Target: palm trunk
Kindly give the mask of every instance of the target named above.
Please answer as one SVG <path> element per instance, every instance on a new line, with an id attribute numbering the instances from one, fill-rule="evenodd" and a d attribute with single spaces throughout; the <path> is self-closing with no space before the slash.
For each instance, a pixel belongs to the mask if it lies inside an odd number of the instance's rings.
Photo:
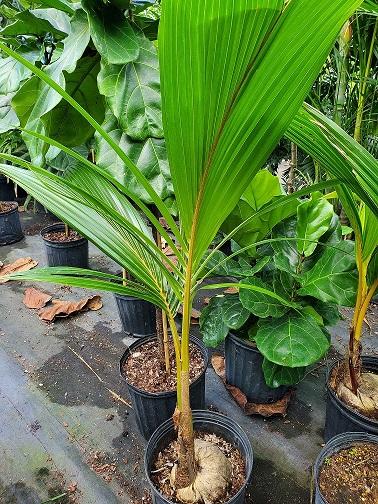
<path id="1" fill-rule="evenodd" d="M 358 387 L 360 383 L 362 366 L 361 355 L 361 341 L 363 325 L 370 302 L 378 286 L 378 280 L 377 278 L 369 288 L 367 281 L 367 272 L 369 261 L 363 261 L 363 249 L 362 238 L 356 235 L 356 260 L 359 274 L 356 304 L 350 332 L 350 337 L 348 353 L 348 375 L 353 393 L 357 394 Z M 376 37 L 378 29 L 378 18 L 375 25 L 364 74 L 361 78 L 360 84 L 358 105 L 354 135 L 355 140 L 360 143 L 362 138 L 362 126 L 365 97 L 367 82 L 370 72 Z"/>

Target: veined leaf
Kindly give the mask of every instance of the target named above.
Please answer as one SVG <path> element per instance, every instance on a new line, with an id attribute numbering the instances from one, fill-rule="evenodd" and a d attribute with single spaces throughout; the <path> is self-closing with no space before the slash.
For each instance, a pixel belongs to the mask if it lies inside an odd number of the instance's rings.
<path id="1" fill-rule="evenodd" d="M 298 293 L 302 295 L 306 295 L 314 297 L 322 301 L 336 304 L 340 306 L 353 306 L 355 300 L 357 284 L 357 275 L 354 254 L 354 243 L 350 241 L 341 241 L 336 248 L 326 247 L 324 251 L 311 270 L 299 277 L 299 280 L 302 286 Z"/>
<path id="2" fill-rule="evenodd" d="M 306 372 L 307 367 L 298 367 L 292 368 L 278 365 L 269 361 L 268 359 L 264 358 L 262 366 L 263 371 L 266 384 L 272 388 L 276 388 L 282 385 L 289 386 L 295 385 L 299 383 L 304 377 Z"/>
<path id="3" fill-rule="evenodd" d="M 34 10 L 24 10 L 18 13 L 14 17 L 14 22 L 8 25 L 0 31 L 1 35 L 9 36 L 16 35 L 25 35 L 44 36 L 48 32 L 53 33 L 55 37 L 62 39 L 70 32 L 70 25 L 68 15 L 56 9 L 36 9 Z"/>
<path id="4" fill-rule="evenodd" d="M 312 198 L 300 204 L 297 209 L 297 235 L 299 239 L 297 244 L 298 252 L 306 257 L 310 256 L 314 251 L 317 245 L 316 241 L 327 231 L 331 222 L 334 213 L 333 211 L 333 207 L 328 201 L 321 197 L 314 198 L 314 194 Z"/>
<path id="5" fill-rule="evenodd" d="M 82 6 L 87 13 L 90 26 L 91 37 L 96 48 L 103 58 L 110 64 L 123 64 L 137 59 L 139 54 L 139 44 L 135 33 L 129 22 L 123 14 L 117 8 L 110 5 L 106 5 L 96 0 L 81 0 Z"/>
<path id="6" fill-rule="evenodd" d="M 281 302 L 278 297 L 269 295 L 270 288 L 261 280 L 257 278 L 251 278 L 240 281 L 242 285 L 250 285 L 254 287 L 257 287 L 261 290 L 240 289 L 239 297 L 242 304 L 248 311 L 261 318 L 274 317 L 280 317 L 289 310 L 289 307 Z"/>
<path id="7" fill-rule="evenodd" d="M 22 126 L 35 131 L 44 133 L 44 126 L 41 117 L 52 110 L 61 100 L 61 96 L 47 84 L 36 77 L 32 77 L 22 86 L 13 99 L 12 104 L 20 120 Z M 47 75 L 64 88 L 65 86 L 65 79 L 63 71 L 71 73 L 75 70 L 76 64 L 82 55 L 89 42 L 89 28 L 83 11 L 77 11 L 73 17 L 71 23 L 71 32 L 64 41 L 64 49 L 59 59 L 46 67 L 45 71 Z M 27 135 L 23 135 L 28 148 L 31 158 L 35 164 L 43 164 L 43 154 L 45 150 L 43 142 L 35 138 L 31 138 Z"/>
<path id="8" fill-rule="evenodd" d="M 104 128 L 124 151 L 144 175 L 159 196 L 165 200 L 173 196 L 173 189 L 164 140 L 150 138 L 143 142 L 134 142 L 120 129 L 113 115 L 108 113 L 103 124 Z M 108 172 L 146 203 L 151 204 L 153 201 L 151 197 L 128 168 L 125 164 L 103 138 L 99 135 L 95 135 L 96 142 L 97 164 Z"/>
<path id="9" fill-rule="evenodd" d="M 223 298 L 215 297 L 210 300 L 209 306 L 203 307 L 200 318 L 200 329 L 204 344 L 208 347 L 216 348 L 221 343 L 224 341 L 229 331 L 229 326 L 223 321 Z"/>
<path id="10" fill-rule="evenodd" d="M 163 138 L 161 110 L 160 81 L 156 49 L 153 43 L 146 38 L 138 34 L 138 41 L 140 45 L 140 51 L 137 59 L 123 65 L 111 65 L 104 62 L 98 77 L 99 90 L 107 99 L 109 105 L 121 128 L 132 140 L 143 141 L 150 137 Z"/>
<path id="11" fill-rule="evenodd" d="M 293 368 L 305 367 L 319 360 L 325 354 L 329 347 L 329 342 L 319 326 L 310 315 L 296 314 L 291 313 L 280 318 L 259 321 L 259 328 L 256 334 L 255 339 L 258 348 L 265 358 L 276 364 Z"/>
<path id="12" fill-rule="evenodd" d="M 66 77 L 66 91 L 99 122 L 103 122 L 105 110 L 103 97 L 99 94 L 96 80 L 99 69 L 99 62 L 96 58 L 84 57 L 78 61 L 76 69 Z M 74 109 L 66 102 L 61 100 L 58 105 L 49 112 L 43 116 L 45 128 L 50 136 L 68 146 L 79 146 L 87 141 L 93 136 L 94 128 Z"/>

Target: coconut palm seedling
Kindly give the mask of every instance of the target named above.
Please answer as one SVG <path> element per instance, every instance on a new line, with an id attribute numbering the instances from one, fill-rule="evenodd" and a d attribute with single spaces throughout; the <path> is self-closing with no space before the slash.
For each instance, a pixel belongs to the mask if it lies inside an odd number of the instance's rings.
<path id="1" fill-rule="evenodd" d="M 20 167 L 1 165 L 1 170 L 43 201 L 47 207 L 94 243 L 129 272 L 136 281 L 128 280 L 124 286 L 121 279 L 102 272 L 73 269 L 41 269 L 11 278 L 47 281 L 124 293 L 152 302 L 166 313 L 172 335 L 177 365 L 177 407 L 174 420 L 178 432 L 179 459 L 171 481 L 178 498 L 187 502 L 220 501 L 229 482 L 215 476 L 206 478 L 206 468 L 196 455 L 189 397 L 189 333 L 193 299 L 201 284 L 207 250 L 217 232 L 298 112 L 343 23 L 360 4 L 361 0 L 311 0 L 240 0 L 221 2 L 210 0 L 203 2 L 163 0 L 158 44 L 161 76 L 164 131 L 178 211 L 179 225 L 173 219 L 167 206 L 115 140 L 100 124 L 49 76 L 3 44 L 1 49 L 28 67 L 46 85 L 59 94 L 85 118 L 117 154 L 149 196 L 170 228 L 169 234 L 141 199 L 106 171 L 94 165 L 57 141 L 36 131 L 27 133 L 62 150 L 80 162 L 71 179 L 61 179 L 32 164 L 7 156 Z M 353 144 L 350 148 L 359 162 L 352 173 L 339 159 L 328 165 L 331 174 L 338 172 L 338 179 L 278 199 L 272 204 L 283 207 L 291 200 L 342 181 L 349 185 L 376 212 L 378 204 L 377 176 L 372 167 L 375 160 Z M 140 210 L 167 242 L 177 256 L 177 265 L 166 258 L 154 241 L 150 231 L 136 208 Z M 327 135 L 320 135 L 319 145 L 325 158 L 333 161 L 334 145 L 327 139 L 333 130 L 332 124 L 327 126 Z M 320 129 L 308 111 L 299 118 L 309 128 Z M 174 319 L 181 303 L 183 307 L 182 328 L 179 335 Z M 350 139 L 345 135 L 342 140 L 350 147 Z M 256 290 L 254 286 L 245 285 L 245 289 Z M 198 487 L 199 475 L 204 486 Z"/>

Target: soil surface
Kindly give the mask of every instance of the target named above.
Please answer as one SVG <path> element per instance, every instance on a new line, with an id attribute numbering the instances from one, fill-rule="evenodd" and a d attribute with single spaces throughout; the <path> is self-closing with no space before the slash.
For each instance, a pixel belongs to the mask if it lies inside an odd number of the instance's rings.
<path id="1" fill-rule="evenodd" d="M 139 389 L 152 393 L 161 392 L 172 391 L 176 389 L 176 369 L 174 349 L 172 343 L 170 346 L 170 355 L 171 373 L 167 374 L 161 364 L 156 341 L 151 341 L 138 347 L 128 358 L 123 367 L 123 373 L 128 382 Z M 191 383 L 197 379 L 203 371 L 205 364 L 201 351 L 195 344 L 190 343 L 190 379 Z"/>
<path id="2" fill-rule="evenodd" d="M 378 445 L 371 443 L 358 443 L 348 448 L 342 450 L 325 459 L 320 470 L 319 479 L 319 486 L 324 497 L 329 504 L 376 504 L 378 501 Z"/>
<path id="3" fill-rule="evenodd" d="M 67 237 L 64 231 L 55 231 L 49 232 L 43 235 L 43 238 L 48 241 L 64 243 L 77 241 L 83 238 L 80 234 L 73 230 L 69 230 L 69 234 Z"/>
<path id="4" fill-rule="evenodd" d="M 3 213 L 5 213 L 15 209 L 17 207 L 17 203 L 15 202 L 0 202 L 0 214 Z"/>
<path id="5" fill-rule="evenodd" d="M 230 460 L 232 468 L 232 480 L 231 485 L 222 499 L 218 500 L 216 504 L 223 504 L 233 497 L 240 489 L 245 481 L 245 463 L 239 450 L 232 444 L 217 435 L 204 432 L 195 432 L 195 437 L 199 438 L 217 445 L 227 458 Z M 172 468 L 177 462 L 178 458 L 178 441 L 174 440 L 162 451 L 158 455 L 153 467 L 151 478 L 156 488 L 167 498 L 171 501 L 179 503 L 174 490 L 170 484 L 170 476 Z"/>

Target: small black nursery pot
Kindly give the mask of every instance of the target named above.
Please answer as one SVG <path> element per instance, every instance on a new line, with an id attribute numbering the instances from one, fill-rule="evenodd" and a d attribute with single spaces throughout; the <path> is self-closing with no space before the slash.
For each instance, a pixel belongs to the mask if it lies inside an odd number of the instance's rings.
<path id="1" fill-rule="evenodd" d="M 131 354 L 137 351 L 137 349 L 148 342 L 156 340 L 156 336 L 136 341 L 126 350 L 121 359 L 120 364 L 120 368 L 121 376 L 125 379 L 128 390 L 136 417 L 136 419 L 139 430 L 147 441 L 158 426 L 173 415 L 176 405 L 176 391 L 165 391 L 153 393 L 142 390 L 129 383 L 123 370 L 125 363 Z M 205 379 L 206 369 L 208 365 L 208 354 L 207 350 L 198 338 L 191 337 L 191 342 L 195 344 L 200 350 L 204 360 L 204 368 L 200 375 L 190 384 L 190 401 L 193 409 L 203 409 L 205 406 Z"/>
<path id="2" fill-rule="evenodd" d="M 249 342 L 237 337 L 230 332 L 225 341 L 225 356 L 226 382 L 240 389 L 246 396 L 249 402 L 263 404 L 273 403 L 281 399 L 289 389 L 287 386 L 281 386 L 277 388 L 271 388 L 266 385 L 262 367 L 263 357 L 259 350 L 250 344 Z"/>
<path id="3" fill-rule="evenodd" d="M 56 223 L 46 227 L 40 232 L 44 242 L 47 258 L 48 266 L 52 267 L 57 266 L 68 266 L 82 268 L 88 268 L 89 255 L 88 250 L 88 242 L 85 238 L 81 237 L 72 241 L 57 241 L 50 239 L 47 235 L 50 233 L 63 233 L 65 229 L 64 223 Z"/>
<path id="4" fill-rule="evenodd" d="M 15 202 L 0 202 L 0 246 L 6 245 L 18 242 L 24 237 L 21 227 L 19 214 L 18 209 L 18 204 Z"/>
<path id="5" fill-rule="evenodd" d="M 146 301 L 134 297 L 115 294 L 116 301 L 119 315 L 121 320 L 123 331 L 128 334 L 132 335 L 135 337 L 140 337 L 151 336 L 156 333 L 156 309 L 154 305 Z"/>
<path id="6" fill-rule="evenodd" d="M 337 395 L 330 385 L 330 379 L 335 368 L 344 362 L 338 360 L 330 369 L 327 378 L 327 390 L 326 419 L 324 437 L 326 442 L 335 436 L 344 432 L 363 432 L 378 435 L 378 421 L 367 417 L 352 408 L 339 399 Z M 378 373 L 378 357 L 366 356 L 362 358 L 363 370 Z"/>
<path id="7" fill-rule="evenodd" d="M 230 418 L 218 413 L 210 411 L 193 411 L 193 426 L 195 431 L 201 431 L 217 435 L 238 448 L 245 462 L 245 482 L 238 492 L 224 504 L 244 504 L 247 490 L 251 482 L 253 462 L 253 452 L 251 444 L 246 434 L 235 421 Z M 169 419 L 160 426 L 153 434 L 148 443 L 145 454 L 145 470 L 151 489 L 153 504 L 172 504 L 172 502 L 163 496 L 154 485 L 151 479 L 151 473 L 156 456 L 172 441 L 176 438 L 177 434 L 174 428 L 172 419 Z"/>
<path id="8" fill-rule="evenodd" d="M 344 449 L 349 448 L 359 443 L 370 443 L 378 444 L 378 437 L 373 435 L 361 432 L 345 432 L 338 435 L 329 440 L 320 453 L 314 465 L 313 473 L 314 491 L 314 504 L 329 504 L 329 503 L 322 494 L 319 484 L 320 471 L 326 459 Z"/>

